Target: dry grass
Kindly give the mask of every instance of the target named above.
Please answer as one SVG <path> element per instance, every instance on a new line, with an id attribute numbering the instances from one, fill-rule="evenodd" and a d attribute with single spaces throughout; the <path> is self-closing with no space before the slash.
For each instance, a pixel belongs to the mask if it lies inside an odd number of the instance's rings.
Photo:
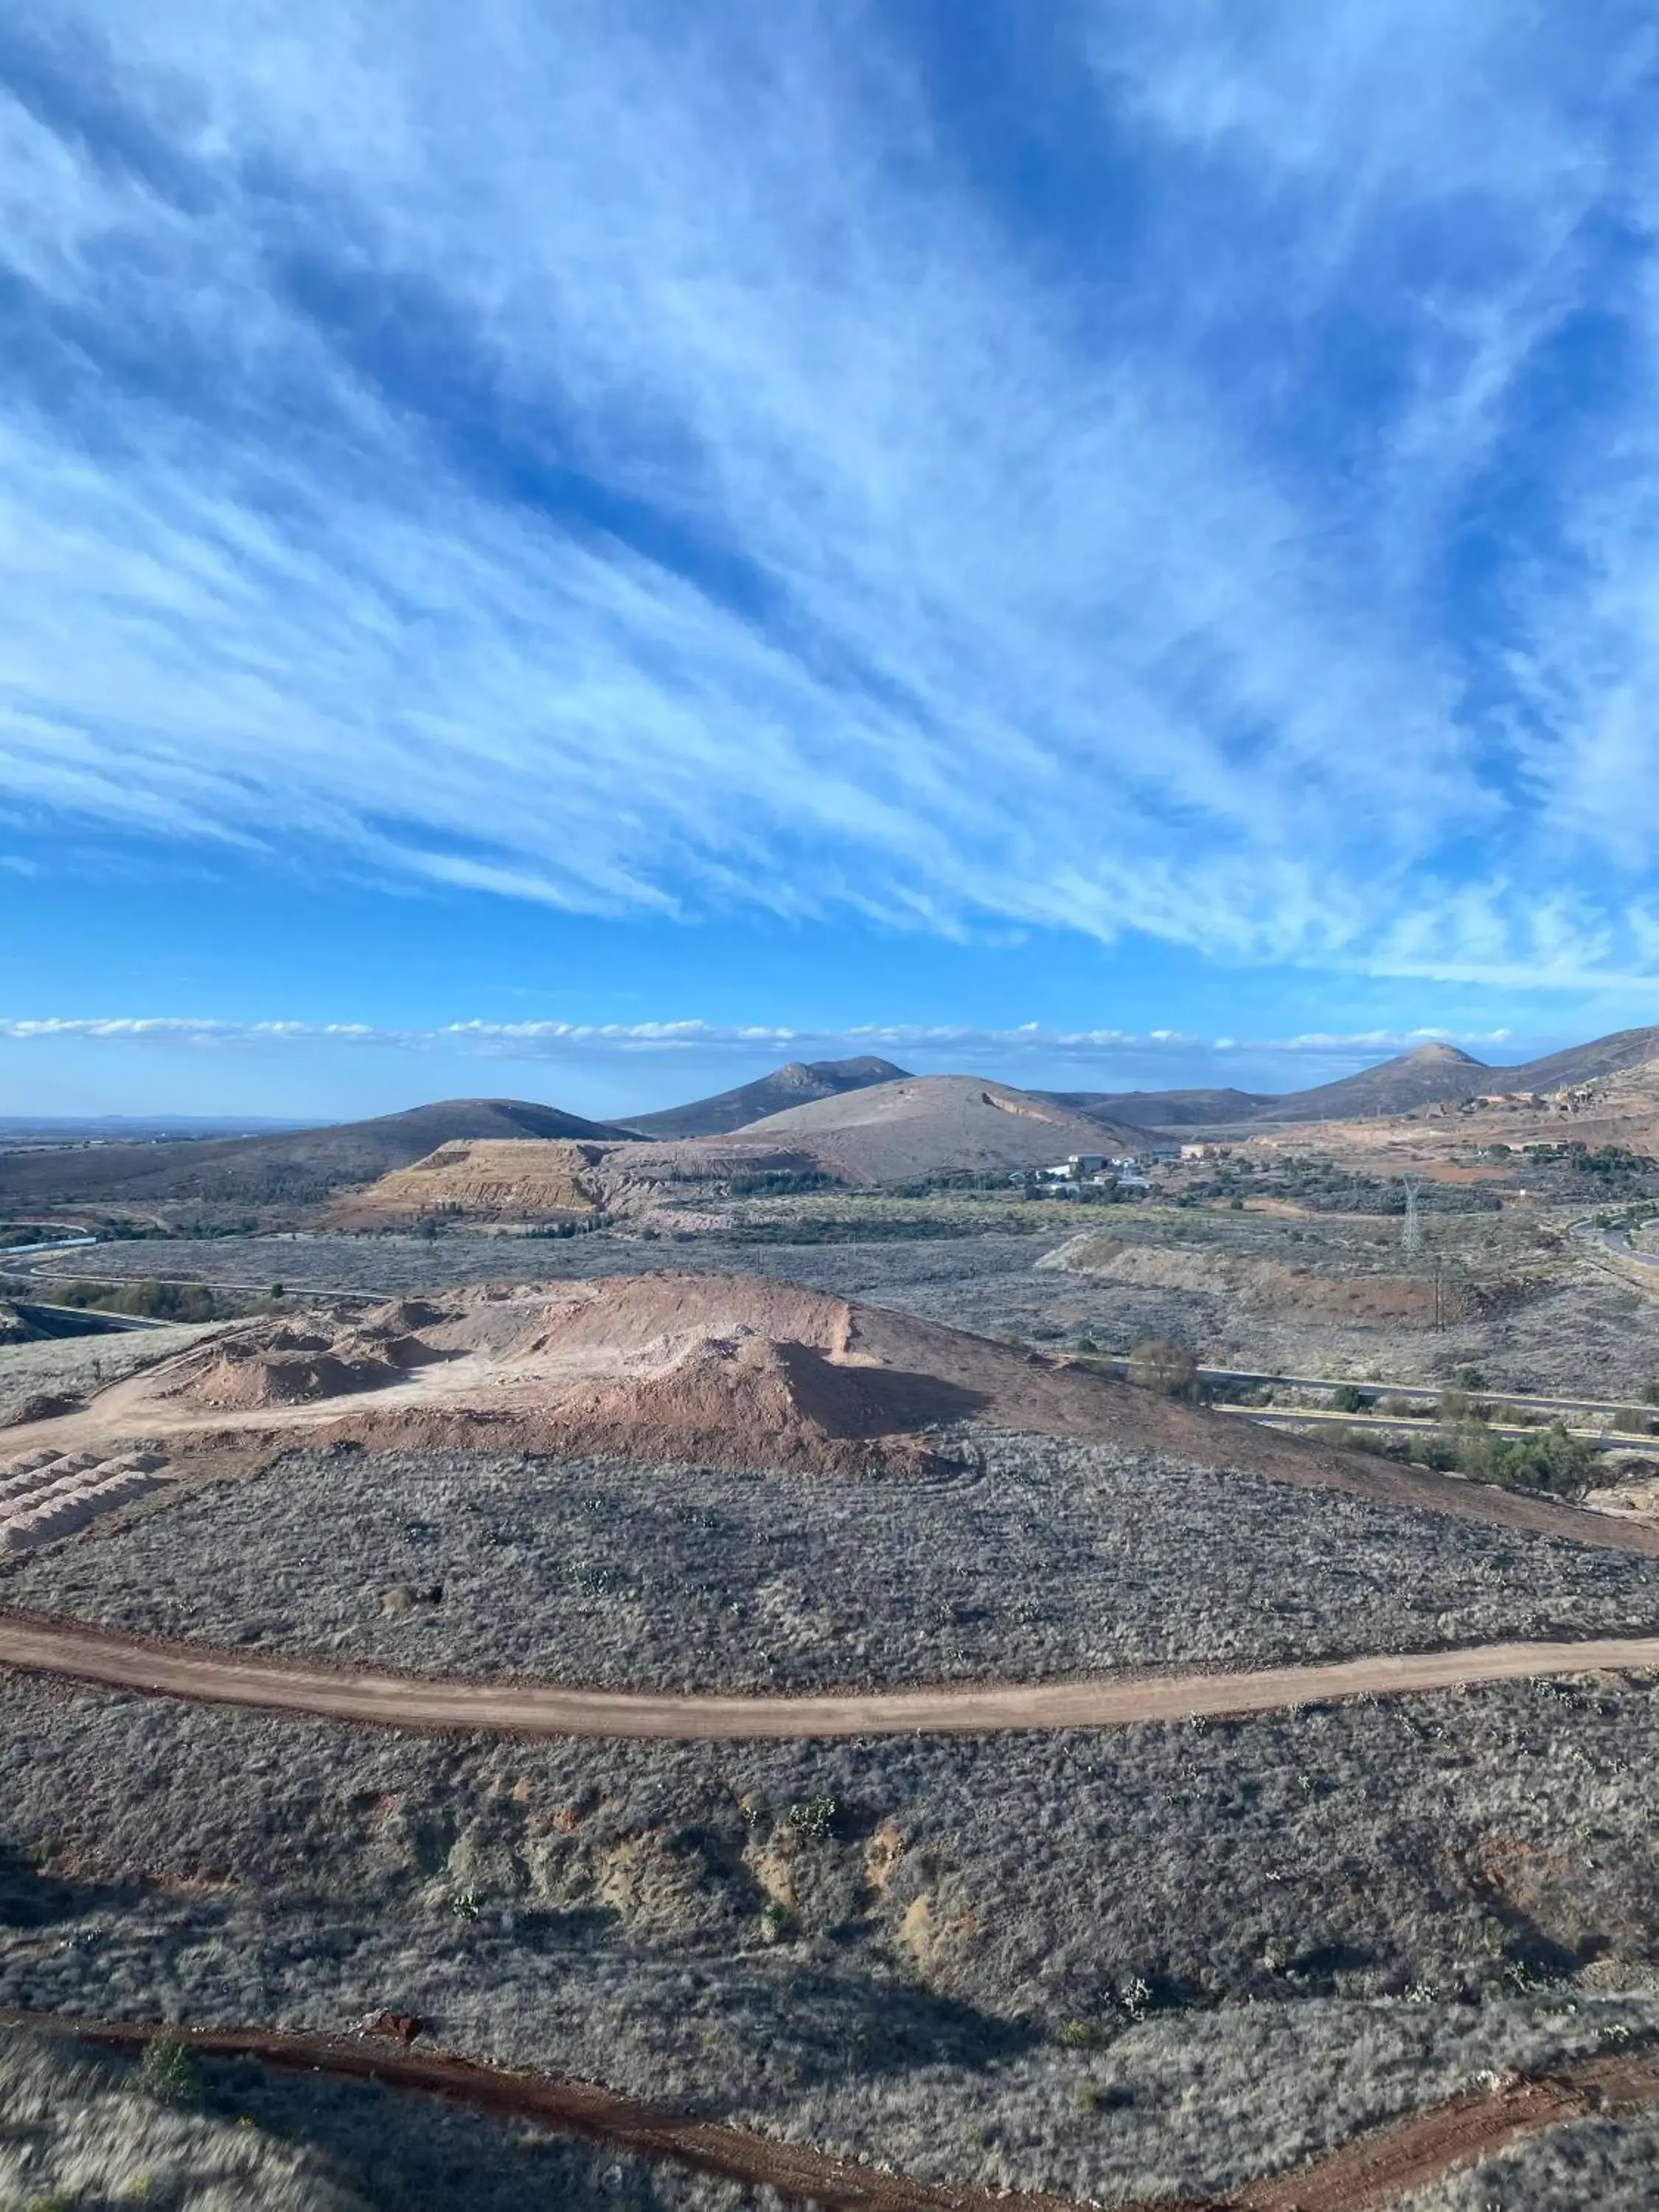
<path id="1" fill-rule="evenodd" d="M 161 2102 L 145 2089 L 145 2067 L 59 2038 L 0 2032 L 0 2203 L 20 2212 L 104 2212 L 116 2205 L 143 2205 L 161 2212 L 517 2212 L 542 2204 L 569 2212 L 732 2212 L 757 2200 L 741 2190 L 533 2129 L 498 2125 L 458 2109 L 375 2088 L 286 2074 L 249 2062 L 205 2061 L 194 2067 L 198 2087 L 183 2106 Z"/>

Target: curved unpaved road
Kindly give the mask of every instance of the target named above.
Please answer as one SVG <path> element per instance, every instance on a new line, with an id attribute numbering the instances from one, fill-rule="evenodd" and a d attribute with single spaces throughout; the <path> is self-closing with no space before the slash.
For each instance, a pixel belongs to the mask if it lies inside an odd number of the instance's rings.
<path id="1" fill-rule="evenodd" d="M 1104 1728 L 1261 1712 L 1365 1694 L 1390 1695 L 1565 1674 L 1659 1668 L 1659 1637 L 1565 1643 L 1522 1643 L 1227 1673 L 1187 1673 L 1025 1684 L 969 1685 L 779 1697 L 592 1691 L 519 1680 L 464 1680 L 341 1669 L 236 1653 L 198 1643 L 139 1638 L 58 1617 L 0 1608 L 0 1665 L 146 1693 L 416 1729 L 538 1735 L 731 1741 Z"/>
<path id="2" fill-rule="evenodd" d="M 1545 2129 L 1596 2114 L 1616 2118 L 1659 2100 L 1659 2063 L 1650 2052 L 1578 2061 L 1547 2075 L 1513 2076 L 1492 2090 L 1469 2090 L 1387 2125 L 1290 2172 L 1261 2179 L 1222 2202 L 1213 2212 L 1376 2212 L 1447 2172 L 1474 2165 Z"/>
<path id="3" fill-rule="evenodd" d="M 0 2008 L 0 2026 L 41 2030 L 126 2051 L 161 2039 L 186 2042 L 207 2056 L 255 2058 L 272 2065 L 450 2100 L 495 2118 L 526 2120 L 750 2186 L 763 2185 L 830 2212 L 1091 2212 L 1077 2201 L 1047 2192 L 1000 2192 L 974 2185 L 929 2182 L 620 2095 L 594 2084 L 499 2069 L 435 2051 L 416 2053 L 393 2045 L 249 2027 L 191 2029 L 149 2023 L 106 2021 Z M 1375 2212 L 1448 2172 L 1470 2166 L 1541 2130 L 1595 2113 L 1616 2118 L 1659 2100 L 1659 2063 L 1650 2052 L 1581 2060 L 1547 2075 L 1514 2077 L 1491 2090 L 1467 2090 L 1225 2197 L 1120 2206 L 1120 2212 Z"/>
<path id="4" fill-rule="evenodd" d="M 438 2052 L 416 2053 L 386 2043 L 251 2028 L 194 2029 L 64 2016 L 0 2008 L 0 2024 L 64 2034 L 121 2051 L 162 2039 L 186 2042 L 207 2056 L 257 2058 L 276 2066 L 446 2098 L 496 2118 L 536 2122 L 641 2155 L 751 2186 L 769 2185 L 785 2196 L 836 2212 L 1086 2212 L 1081 2204 L 1047 2192 L 1003 2193 L 973 2185 L 932 2183 L 623 2096 L 593 2084 L 494 2068 Z M 1164 2204 L 1159 2212 L 1183 2212 L 1179 2205 Z"/>

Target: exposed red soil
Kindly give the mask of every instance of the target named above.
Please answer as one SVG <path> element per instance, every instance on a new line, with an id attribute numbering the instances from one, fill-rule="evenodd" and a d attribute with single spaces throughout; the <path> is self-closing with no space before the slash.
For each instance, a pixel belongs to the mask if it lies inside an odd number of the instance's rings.
<path id="1" fill-rule="evenodd" d="M 1449 2172 L 1476 2164 L 1540 2130 L 1598 2113 L 1615 2117 L 1659 2100 L 1659 2060 L 1645 2054 L 1588 2060 L 1544 2075 L 1516 2075 L 1488 2090 L 1472 2089 L 1371 2133 L 1285 2174 L 1264 2179 L 1225 2201 L 1215 2212 L 1375 2212 Z"/>
<path id="2" fill-rule="evenodd" d="M 654 2160 L 666 2161 L 751 2187 L 769 2186 L 786 2197 L 835 2212 L 1084 2212 L 1073 2200 L 1046 2192 L 1000 2192 L 965 2185 L 932 2183 L 623 2096 L 593 2084 L 478 2065 L 457 2057 L 398 2049 L 387 2044 L 252 2028 L 203 2029 L 68 2017 L 0 2008 L 0 2025 L 41 2030 L 126 2051 L 161 2039 L 187 2043 L 206 2056 L 257 2058 L 276 2068 L 364 2081 L 457 2102 L 495 2118 L 540 2124 Z"/>

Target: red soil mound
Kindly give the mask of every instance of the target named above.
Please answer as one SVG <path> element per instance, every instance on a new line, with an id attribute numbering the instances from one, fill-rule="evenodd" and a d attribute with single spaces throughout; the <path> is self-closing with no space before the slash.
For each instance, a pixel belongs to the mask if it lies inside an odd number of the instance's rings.
<path id="1" fill-rule="evenodd" d="M 1547 1498 L 1510 1492 L 1311 1443 L 1171 1401 L 1019 1348 L 797 1286 L 752 1278 L 660 1273 L 593 1282 L 485 1287 L 356 1314 L 307 1335 L 289 1323 L 251 1325 L 111 1392 L 95 1412 L 101 1440 L 161 1430 L 211 1429 L 221 1450 L 234 1431 L 283 1433 L 414 1449 L 589 1451 L 732 1467 L 910 1471 L 929 1460 L 929 1431 L 959 1421 L 1103 1441 L 1491 1524 L 1522 1528 L 1631 1551 L 1659 1553 L 1659 1533 Z"/>

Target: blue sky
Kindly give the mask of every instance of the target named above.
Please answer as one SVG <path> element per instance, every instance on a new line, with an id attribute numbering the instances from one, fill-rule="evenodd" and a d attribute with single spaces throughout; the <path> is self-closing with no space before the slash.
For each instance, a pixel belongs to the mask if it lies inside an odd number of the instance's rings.
<path id="1" fill-rule="evenodd" d="M 743 1079 L 781 1057 L 858 1049 L 1070 1086 L 1316 1080 L 1432 1031 L 1495 1057 L 1659 1017 L 1658 48 L 1650 9 L 1444 1 L 1025 0 L 478 0 L 38 3 L 0 27 L 0 1101 L 7 1111 L 349 1112 L 483 1090 L 619 1112 Z"/>

